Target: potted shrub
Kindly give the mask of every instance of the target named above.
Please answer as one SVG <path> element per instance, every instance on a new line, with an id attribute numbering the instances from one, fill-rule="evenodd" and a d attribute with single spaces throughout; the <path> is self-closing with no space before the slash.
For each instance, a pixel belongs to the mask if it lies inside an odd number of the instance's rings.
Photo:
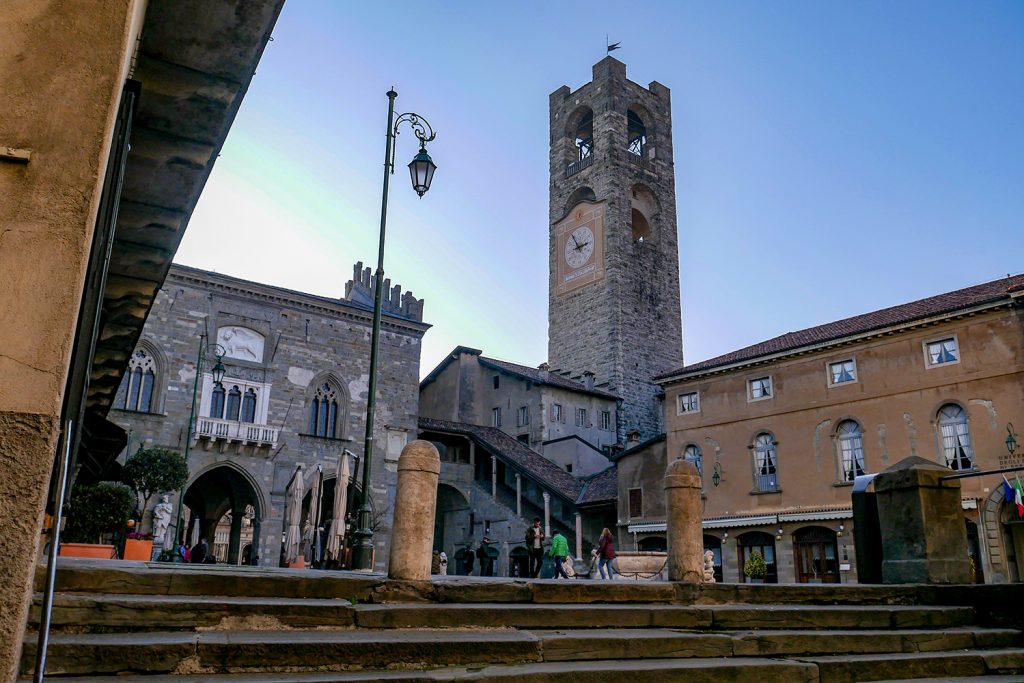
<path id="1" fill-rule="evenodd" d="M 149 504 L 153 497 L 160 494 L 181 489 L 188 480 L 188 468 L 185 459 L 177 452 L 169 449 L 157 447 L 146 449 L 140 446 L 139 450 L 128 458 L 123 469 L 122 478 L 135 492 L 136 501 L 140 511 L 139 520 L 144 520 L 149 510 Z M 163 542 L 167 532 L 166 519 L 163 528 L 155 529 L 159 536 L 155 538 L 151 533 L 145 533 L 141 526 L 130 533 L 125 545 L 124 559 L 151 560 L 153 541 Z"/>
<path id="2" fill-rule="evenodd" d="M 767 573 L 767 565 L 761 553 L 756 550 L 752 550 L 744 563 L 744 573 L 750 583 L 763 583 L 765 577 Z"/>
<path id="3" fill-rule="evenodd" d="M 122 532 L 135 506 L 135 496 L 129 486 L 119 482 L 100 482 L 93 485 L 77 486 L 71 497 L 67 527 L 64 531 L 59 555 L 65 556 L 88 557 L 107 559 L 117 557 L 114 545 L 100 543 L 102 535 Z"/>

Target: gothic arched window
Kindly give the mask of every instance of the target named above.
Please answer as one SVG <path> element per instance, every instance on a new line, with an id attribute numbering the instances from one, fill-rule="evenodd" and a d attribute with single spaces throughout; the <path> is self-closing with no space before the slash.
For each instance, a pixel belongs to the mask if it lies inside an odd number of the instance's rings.
<path id="1" fill-rule="evenodd" d="M 754 457 L 754 472 L 755 490 L 761 492 L 778 491 L 777 468 L 777 457 L 775 441 L 771 434 L 761 433 L 756 437 L 753 445 Z"/>
<path id="2" fill-rule="evenodd" d="M 222 384 L 216 382 L 211 397 L 210 410 L 209 417 L 223 420 L 225 404 L 225 390 Z"/>
<path id="3" fill-rule="evenodd" d="M 973 453 L 968 426 L 967 416 L 963 408 L 955 404 L 946 404 L 938 411 L 938 419 L 942 442 L 942 447 L 947 466 L 955 470 L 973 469 Z"/>
<path id="4" fill-rule="evenodd" d="M 241 413 L 241 422 L 254 423 L 256 412 L 256 393 L 253 388 L 248 388 L 242 398 Z"/>
<path id="5" fill-rule="evenodd" d="M 241 398 L 241 392 L 238 386 L 236 385 L 231 388 L 227 395 L 226 408 L 226 419 L 239 421 Z"/>
<path id="6" fill-rule="evenodd" d="M 840 455 L 841 481 L 853 482 L 856 477 L 864 474 L 865 467 L 864 463 L 863 438 L 860 425 L 855 420 L 844 420 L 838 426 L 836 433 Z"/>
<path id="7" fill-rule="evenodd" d="M 310 434 L 316 436 L 330 438 L 335 438 L 337 434 L 338 408 L 339 409 L 337 391 L 328 383 L 324 383 L 318 387 L 311 403 L 309 428 Z"/>
<path id="8" fill-rule="evenodd" d="M 127 384 L 123 409 L 132 411 L 147 412 L 153 412 L 154 390 L 156 382 L 156 365 L 153 355 L 142 349 L 138 349 L 133 355 L 129 363 L 127 372 L 124 380 Z"/>
<path id="9" fill-rule="evenodd" d="M 683 454 L 683 458 L 693 463 L 701 477 L 702 487 L 703 489 L 702 460 L 702 454 L 700 448 L 694 444 L 689 444 L 684 449 Z"/>

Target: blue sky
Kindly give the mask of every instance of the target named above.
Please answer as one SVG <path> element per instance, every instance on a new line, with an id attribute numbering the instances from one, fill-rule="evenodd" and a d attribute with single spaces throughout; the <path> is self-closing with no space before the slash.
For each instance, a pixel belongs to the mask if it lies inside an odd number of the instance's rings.
<path id="1" fill-rule="evenodd" d="M 574 89 L 590 80 L 591 66 L 604 56 L 605 34 L 623 45 L 613 55 L 626 63 L 630 79 L 645 85 L 655 79 L 672 89 L 685 361 L 696 362 L 779 334 L 1020 272 L 1024 257 L 1024 2 L 695 3 L 521 2 L 370 3 L 288 0 L 175 261 L 316 294 L 341 296 L 356 260 L 375 263 L 388 88 L 397 88 L 397 111 L 418 111 L 439 131 L 429 150 L 440 170 L 423 200 L 411 191 L 405 165 L 418 149 L 408 129 L 400 137 L 389 211 L 386 275 L 426 300 L 425 319 L 434 326 L 425 337 L 420 374 L 426 374 L 458 343 L 483 349 L 487 354 L 532 365 L 545 361 L 547 332 L 548 94 L 564 84 Z"/>

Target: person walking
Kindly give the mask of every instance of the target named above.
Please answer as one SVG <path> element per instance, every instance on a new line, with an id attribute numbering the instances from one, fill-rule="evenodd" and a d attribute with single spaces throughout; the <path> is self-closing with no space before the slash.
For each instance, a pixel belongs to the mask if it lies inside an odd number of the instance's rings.
<path id="1" fill-rule="evenodd" d="M 529 552 L 529 567 L 528 576 L 531 578 L 538 578 L 543 560 L 543 554 L 544 530 L 540 523 L 540 519 L 535 517 L 533 521 L 533 525 L 527 529 L 525 536 L 526 546 Z"/>
<path id="2" fill-rule="evenodd" d="M 566 579 L 570 578 L 566 572 L 563 565 L 569 553 L 567 538 L 557 531 L 551 540 L 551 546 L 549 554 L 553 559 L 555 564 L 555 574 L 553 578 L 559 578 L 559 575 Z"/>
<path id="3" fill-rule="evenodd" d="M 598 547 L 598 564 L 599 574 L 602 579 L 613 579 L 611 562 L 616 556 L 612 534 L 608 528 L 604 528 L 601 534 Z"/>

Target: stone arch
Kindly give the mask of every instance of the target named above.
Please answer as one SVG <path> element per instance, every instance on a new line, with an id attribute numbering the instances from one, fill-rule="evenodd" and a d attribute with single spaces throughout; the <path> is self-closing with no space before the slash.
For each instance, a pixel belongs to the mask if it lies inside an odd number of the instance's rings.
<path id="1" fill-rule="evenodd" d="M 304 416 L 306 433 L 312 435 L 318 435 L 314 424 L 313 405 L 325 384 L 334 392 L 334 399 L 337 403 L 338 408 L 335 420 L 336 427 L 331 438 L 340 439 L 347 438 L 349 430 L 349 417 L 351 413 L 351 399 L 348 389 L 347 383 L 341 380 L 341 373 L 334 370 L 327 370 L 321 372 L 314 377 L 307 386 L 305 394 L 305 412 Z"/>
<path id="2" fill-rule="evenodd" d="M 434 550 L 439 552 L 443 551 L 447 553 L 449 558 L 453 558 L 457 548 L 464 546 L 471 539 L 472 529 L 469 525 L 469 519 L 471 511 L 470 496 L 454 485 L 442 482 L 438 484 L 435 513 Z"/>
<path id="3" fill-rule="evenodd" d="M 255 550 L 251 555 L 257 555 L 259 544 L 259 524 L 267 509 L 262 489 L 248 471 L 231 461 L 220 461 L 202 469 L 193 476 L 184 490 L 182 502 L 190 511 L 189 534 L 198 523 L 199 534 L 207 540 L 211 553 L 216 550 L 218 525 L 225 525 L 224 519 L 230 515 L 225 558 L 228 564 L 238 564 L 243 543 L 243 524 L 246 511 L 250 505 L 254 510 L 251 540 Z"/>
<path id="4" fill-rule="evenodd" d="M 980 508 L 982 527 L 978 532 L 983 544 L 981 551 L 983 573 L 994 583 L 1015 582 L 1019 580 L 1021 558 L 1017 557 L 1012 544 L 1012 533 L 1005 528 L 1007 520 L 1016 514 L 1015 506 L 1006 501 L 1003 486 L 998 486 L 987 496 Z"/>
<path id="5" fill-rule="evenodd" d="M 570 196 L 565 205 L 563 215 L 568 215 L 572 209 L 582 202 L 596 202 L 597 198 L 593 189 L 588 186 L 581 186 L 574 191 Z"/>
<path id="6" fill-rule="evenodd" d="M 654 235 L 654 226 L 660 210 L 658 201 L 654 193 L 648 186 L 639 183 L 633 185 L 630 189 L 632 240 L 640 244 Z"/>

